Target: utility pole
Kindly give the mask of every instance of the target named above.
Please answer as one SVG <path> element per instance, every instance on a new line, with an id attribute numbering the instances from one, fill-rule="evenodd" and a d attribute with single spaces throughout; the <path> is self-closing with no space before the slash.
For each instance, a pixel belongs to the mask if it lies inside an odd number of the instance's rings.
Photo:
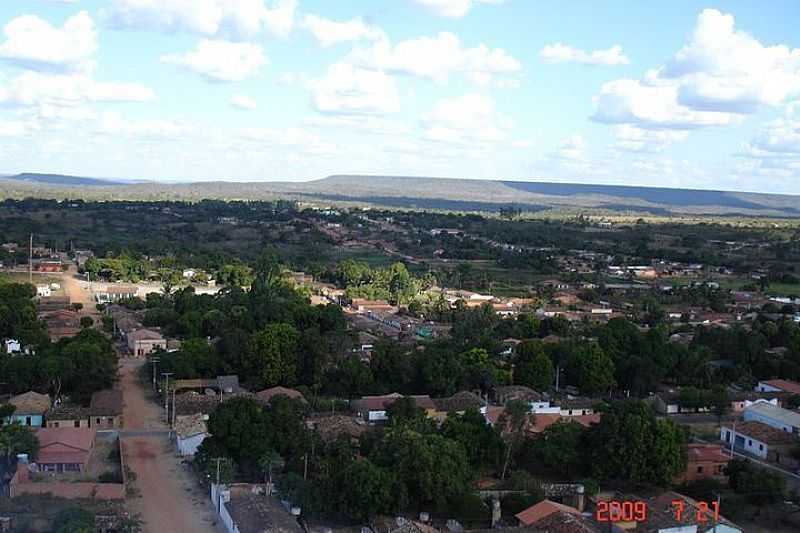
<path id="1" fill-rule="evenodd" d="M 736 422 L 734 419 L 733 424 L 731 439 L 730 454 L 731 459 L 735 458 L 734 457 L 734 445 L 736 437 Z"/>
<path id="2" fill-rule="evenodd" d="M 29 283 L 33 284 L 32 283 L 32 253 L 33 237 L 33 233 L 30 234 L 29 249 L 29 264 L 28 262 L 29 270 Z"/>
<path id="3" fill-rule="evenodd" d="M 176 402 L 176 389 L 177 388 L 173 387 L 172 404 L 172 422 L 171 426 L 174 430 L 175 427 L 176 417 L 176 410 L 175 406 Z"/>
<path id="4" fill-rule="evenodd" d="M 168 384 L 169 376 L 174 374 L 171 372 L 166 372 L 161 374 L 163 375 L 165 381 L 164 394 L 165 421 L 168 425 L 170 421 L 169 414 L 169 393 Z"/>
<path id="5" fill-rule="evenodd" d="M 161 360 L 157 357 L 152 357 L 151 359 L 152 365 L 153 363 L 152 379 L 154 391 L 156 390 L 156 377 L 157 375 L 156 366 L 160 361 Z"/>

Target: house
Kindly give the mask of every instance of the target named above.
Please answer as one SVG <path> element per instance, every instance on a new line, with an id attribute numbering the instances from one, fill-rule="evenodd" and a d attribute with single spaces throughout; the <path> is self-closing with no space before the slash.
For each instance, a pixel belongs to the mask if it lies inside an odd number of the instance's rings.
<path id="1" fill-rule="evenodd" d="M 560 409 L 560 414 L 562 417 L 585 416 L 595 414 L 594 407 L 597 402 L 597 400 L 585 397 L 566 396 L 566 398 L 558 399 L 553 401 Z"/>
<path id="2" fill-rule="evenodd" d="M 758 421 L 746 421 L 734 424 L 726 424 L 721 427 L 720 437 L 729 447 L 732 442 L 734 448 L 751 454 L 763 459 L 790 466 L 795 466 L 796 462 L 790 453 L 800 442 L 797 437 L 789 433 Z"/>
<path id="3" fill-rule="evenodd" d="M 36 272 L 46 272 L 51 273 L 62 272 L 62 265 L 60 259 L 44 259 L 37 262 L 35 268 Z"/>
<path id="4" fill-rule="evenodd" d="M 90 426 L 98 429 L 106 429 L 121 428 L 123 424 L 123 397 L 121 389 L 106 389 L 108 390 L 97 391 L 92 395 L 89 409 L 91 417 Z"/>
<path id="5" fill-rule="evenodd" d="M 599 533 L 604 530 L 586 516 L 559 509 L 556 511 L 547 515 L 533 523 L 530 527 L 523 530 L 532 533 Z M 497 529 L 490 530 L 490 532 L 501 531 Z M 515 532 L 520 531 L 516 528 Z"/>
<path id="6" fill-rule="evenodd" d="M 6 418 L 6 422 L 18 422 L 23 425 L 35 427 L 44 427 L 44 416 L 51 407 L 51 400 L 49 395 L 37 393 L 33 391 L 31 391 L 15 396 L 9 399 L 8 403 L 16 407 L 15 411 L 12 416 Z"/>
<path id="7" fill-rule="evenodd" d="M 317 432 L 322 440 L 327 443 L 333 442 L 343 435 L 349 437 L 355 446 L 358 446 L 358 442 L 361 435 L 366 432 L 369 426 L 361 418 L 345 415 L 329 415 L 323 415 L 311 416 L 306 419 L 306 426 L 311 430 Z"/>
<path id="8" fill-rule="evenodd" d="M 277 498 L 260 494 L 250 486 L 244 486 L 232 485 L 227 494 L 213 502 L 215 506 L 222 514 L 222 519 L 226 526 L 227 531 L 234 531 L 238 533 L 303 533 L 304 529 L 299 524 L 289 509 L 285 508 Z"/>
<path id="9" fill-rule="evenodd" d="M 646 504 L 646 513 L 643 521 L 621 521 L 613 523 L 612 528 L 607 520 L 602 524 L 607 527 L 602 531 L 649 533 L 743 533 L 742 529 L 731 522 L 721 515 L 715 516 L 715 510 L 709 502 L 699 502 L 691 498 L 673 491 L 668 491 L 647 499 L 634 495 L 617 495 L 610 501 L 640 501 Z M 677 504 L 684 510 L 681 514 L 676 513 Z"/>
<path id="10" fill-rule="evenodd" d="M 744 410 L 744 421 L 757 421 L 789 433 L 798 434 L 800 431 L 800 413 L 792 411 L 763 402 L 759 402 L 752 405 Z"/>
<path id="11" fill-rule="evenodd" d="M 36 433 L 40 446 L 37 461 L 38 469 L 43 472 L 84 472 L 89 461 L 94 447 L 96 432 L 93 428 L 40 428 Z"/>
<path id="12" fill-rule="evenodd" d="M 36 288 L 36 295 L 39 297 L 50 297 L 51 295 L 51 290 L 49 285 L 37 285 Z"/>
<path id="13" fill-rule="evenodd" d="M 773 380 L 760 381 L 755 388 L 756 391 L 761 392 L 783 392 L 798 395 L 800 395 L 800 383 L 788 380 L 778 379 Z"/>
<path id="14" fill-rule="evenodd" d="M 148 329 L 141 329 L 130 332 L 127 336 L 127 344 L 130 351 L 135 357 L 145 357 L 158 348 L 162 349 L 166 349 L 166 339 L 158 332 Z"/>
<path id="15" fill-rule="evenodd" d="M 135 297 L 138 293 L 138 287 L 134 285 L 114 284 L 110 284 L 104 289 L 99 289 L 94 291 L 94 296 L 98 303 L 111 303 Z"/>
<path id="16" fill-rule="evenodd" d="M 256 397 L 265 404 L 269 404 L 272 398 L 276 396 L 284 396 L 291 399 L 297 399 L 306 404 L 306 401 L 302 394 L 298 390 L 277 386 L 260 391 L 256 393 Z"/>
<path id="17" fill-rule="evenodd" d="M 61 405 L 50 410 L 47 414 L 46 428 L 87 428 L 91 427 L 91 413 L 88 408 L 77 406 L 69 406 Z"/>
<path id="18" fill-rule="evenodd" d="M 442 421 L 452 414 L 462 414 L 470 409 L 478 410 L 481 414 L 485 414 L 487 409 L 484 402 L 477 394 L 467 391 L 461 391 L 449 397 L 431 399 L 436 407 L 435 419 Z"/>
<path id="19" fill-rule="evenodd" d="M 391 393 L 391 394 L 380 396 L 366 396 L 352 402 L 352 409 L 368 422 L 382 422 L 388 420 L 387 410 L 393 403 L 404 396 L 398 393 Z M 436 406 L 427 394 L 419 396 L 407 396 L 414 401 L 416 406 L 425 410 L 427 416 L 435 416 L 436 410 Z"/>
<path id="20" fill-rule="evenodd" d="M 546 499 L 526 509 L 515 515 L 518 522 L 519 527 L 529 527 L 536 523 L 540 520 L 550 515 L 559 511 L 580 516 L 580 511 L 575 508 Z"/>
<path id="21" fill-rule="evenodd" d="M 511 401 L 522 401 L 532 403 L 542 402 L 543 398 L 542 394 L 528 387 L 520 385 L 511 385 L 507 386 L 498 386 L 493 389 L 494 400 L 501 405 L 505 405 Z"/>
<path id="22" fill-rule="evenodd" d="M 783 392 L 766 392 L 742 391 L 730 394 L 731 408 L 734 413 L 740 413 L 753 404 L 762 402 L 771 404 L 781 408 L 783 400 L 789 395 Z"/>
<path id="23" fill-rule="evenodd" d="M 678 476 L 675 482 L 680 483 L 690 482 L 702 479 L 722 479 L 724 476 L 724 469 L 732 458 L 726 453 L 725 453 L 720 445 L 716 444 L 691 443 L 687 445 L 687 466 L 684 472 Z"/>
<path id="24" fill-rule="evenodd" d="M 217 376 L 216 381 L 216 387 L 221 394 L 235 394 L 245 391 L 240 387 L 238 375 L 224 375 L 222 376 Z"/>
<path id="25" fill-rule="evenodd" d="M 7 339 L 4 341 L 5 353 L 10 354 L 21 352 L 22 350 L 21 342 L 16 339 Z"/>
<path id="26" fill-rule="evenodd" d="M 184 457 L 188 456 L 193 457 L 200 445 L 205 439 L 209 435 L 206 422 L 208 415 L 198 414 L 182 416 L 176 418 L 175 425 L 176 442 L 179 454 Z"/>

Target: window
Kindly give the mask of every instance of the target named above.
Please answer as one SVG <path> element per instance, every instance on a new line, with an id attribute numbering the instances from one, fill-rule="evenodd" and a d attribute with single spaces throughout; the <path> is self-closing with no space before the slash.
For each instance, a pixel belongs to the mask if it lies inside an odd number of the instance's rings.
<path id="1" fill-rule="evenodd" d="M 759 450 L 762 451 L 763 451 L 763 444 L 759 444 Z"/>
<path id="2" fill-rule="evenodd" d="M 26 424 L 27 426 L 31 426 L 32 424 L 32 419 L 29 415 L 25 420 L 26 420 Z"/>
<path id="3" fill-rule="evenodd" d="M 99 424 L 97 425 L 101 424 L 101 418 L 97 417 L 99 418 L 96 418 L 96 424 Z"/>
<path id="4" fill-rule="evenodd" d="M 703 466 L 698 466 L 697 469 L 697 473 L 703 473 Z"/>
<path id="5" fill-rule="evenodd" d="M 58 428 L 59 426 L 59 422 L 53 422 L 53 426 L 54 428 Z"/>
<path id="6" fill-rule="evenodd" d="M 568 413 L 570 416 L 573 415 L 573 410 L 570 409 L 568 412 Z"/>
<path id="7" fill-rule="evenodd" d="M 748 446 L 752 446 L 753 444 L 752 440 L 750 439 L 748 439 Z"/>
<path id="8" fill-rule="evenodd" d="M 75 428 L 79 428 L 80 426 L 80 420 L 75 420 L 74 422 L 74 426 Z"/>

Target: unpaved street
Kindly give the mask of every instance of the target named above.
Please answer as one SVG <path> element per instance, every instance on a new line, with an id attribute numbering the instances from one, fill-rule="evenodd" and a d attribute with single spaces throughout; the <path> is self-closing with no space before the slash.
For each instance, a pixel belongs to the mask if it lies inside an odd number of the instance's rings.
<path id="1" fill-rule="evenodd" d="M 138 371 L 144 362 L 122 359 L 120 378 L 124 396 L 124 432 L 152 431 L 152 435 L 122 436 L 125 458 L 130 469 L 136 473 L 137 479 L 134 485 L 140 493 L 139 497 L 129 497 L 128 504 L 131 511 L 140 514 L 145 524 L 145 533 L 217 533 L 223 530 L 216 525 L 217 521 L 207 493 L 201 489 L 192 477 L 188 467 L 176 456 L 174 444 L 167 437 L 162 411 L 151 401 L 147 399 L 137 377 Z"/>

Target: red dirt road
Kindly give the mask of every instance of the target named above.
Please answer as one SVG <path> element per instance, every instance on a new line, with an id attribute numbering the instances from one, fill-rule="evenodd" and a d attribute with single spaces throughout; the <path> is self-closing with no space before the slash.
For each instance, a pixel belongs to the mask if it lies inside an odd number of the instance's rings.
<path id="1" fill-rule="evenodd" d="M 215 515 L 209 496 L 194 480 L 188 466 L 183 464 L 176 454 L 174 445 L 165 435 L 158 434 L 151 436 L 123 436 L 123 448 L 127 465 L 137 476 L 134 486 L 139 490 L 140 496 L 128 498 L 128 506 L 132 512 L 139 514 L 144 522 L 144 532 L 149 533 L 218 533 L 222 531 L 222 527 Z M 162 431 L 167 429 L 163 421 L 163 413 L 154 402 L 147 399 L 137 377 L 138 371 L 143 362 L 132 360 L 121 360 L 120 377 L 124 398 L 124 431 Z"/>

